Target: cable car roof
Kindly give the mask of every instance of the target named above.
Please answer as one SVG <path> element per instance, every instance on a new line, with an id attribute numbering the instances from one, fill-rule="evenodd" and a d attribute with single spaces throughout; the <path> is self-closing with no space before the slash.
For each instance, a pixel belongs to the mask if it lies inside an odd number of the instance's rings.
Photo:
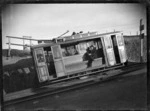
<path id="1" fill-rule="evenodd" d="M 112 32 L 99 34 L 85 37 L 81 38 L 77 38 L 66 41 L 60 42 L 54 43 L 56 42 L 52 43 L 47 43 L 35 45 L 31 47 L 32 49 L 36 48 L 45 47 L 56 45 L 68 44 L 82 41 L 90 40 L 91 39 L 95 39 L 103 36 L 117 34 L 115 33 L 120 33 L 123 31 L 115 31 L 117 32 Z M 59 38 L 55 38 L 58 39 L 59 41 Z M 63 36 L 62 40 L 64 38 Z M 68 35 L 68 37 L 69 37 L 69 36 Z M 70 35 L 70 37 L 71 37 L 71 36 Z"/>

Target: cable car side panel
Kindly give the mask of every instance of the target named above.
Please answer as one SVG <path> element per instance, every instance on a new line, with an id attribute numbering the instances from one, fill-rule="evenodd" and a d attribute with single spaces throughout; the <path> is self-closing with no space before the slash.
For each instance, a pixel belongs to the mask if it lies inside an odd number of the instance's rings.
<path id="1" fill-rule="evenodd" d="M 36 66 L 35 65 L 37 73 L 39 81 L 40 82 L 44 82 L 48 80 L 49 78 L 49 74 L 48 69 L 46 63 L 44 52 L 43 48 L 36 48 L 38 49 L 34 49 L 33 52 L 35 64 Z"/>
<path id="2" fill-rule="evenodd" d="M 64 62 L 63 62 L 61 49 L 60 46 L 61 45 L 53 45 L 55 46 L 51 46 L 53 57 L 56 71 L 57 75 L 57 77 L 61 77 L 66 75 L 65 72 Z"/>
<path id="3" fill-rule="evenodd" d="M 113 48 L 112 43 L 112 42 L 109 35 L 103 37 L 106 51 L 108 62 L 110 66 L 112 66 L 116 64 L 116 62 Z"/>
<path id="4" fill-rule="evenodd" d="M 120 59 L 121 59 L 121 63 L 125 63 L 127 60 L 126 50 L 123 36 L 121 35 L 123 34 L 118 34 L 116 35 L 118 47 L 119 51 Z"/>

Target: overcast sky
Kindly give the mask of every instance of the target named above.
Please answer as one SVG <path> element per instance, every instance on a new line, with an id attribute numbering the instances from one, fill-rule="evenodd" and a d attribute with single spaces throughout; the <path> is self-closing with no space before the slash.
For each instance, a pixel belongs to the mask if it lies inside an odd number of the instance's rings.
<path id="1" fill-rule="evenodd" d="M 139 34 L 139 23 L 140 19 L 143 19 L 143 23 L 145 26 L 145 30 L 146 28 L 146 8 L 144 5 L 140 4 L 120 4 L 116 3 L 118 4 L 15 4 L 9 5 L 3 10 L 2 17 L 2 37 L 3 49 L 5 49 L 9 47 L 5 44 L 9 40 L 5 37 L 8 36 L 15 36 L 19 37 L 26 36 L 32 36 L 33 39 L 51 39 L 56 37 L 62 34 L 68 30 L 70 31 L 65 35 L 71 35 L 73 31 L 77 32 L 82 31 L 86 33 L 87 32 L 97 31 L 100 33 L 112 31 L 116 30 L 123 31 L 124 35 L 128 35 L 132 34 L 133 35 L 137 34 L 137 31 Z M 24 43 L 20 40 L 11 39 L 12 42 L 21 44 Z M 10 48 L 15 48 L 22 49 L 22 47 L 19 47 L 13 46 Z M 27 45 L 30 42 L 26 41 Z M 33 44 L 37 44 L 34 41 Z"/>

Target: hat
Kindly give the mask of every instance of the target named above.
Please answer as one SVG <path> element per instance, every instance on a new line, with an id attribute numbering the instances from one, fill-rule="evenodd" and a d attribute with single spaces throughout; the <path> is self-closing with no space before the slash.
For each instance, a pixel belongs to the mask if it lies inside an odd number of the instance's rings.
<path id="1" fill-rule="evenodd" d="M 89 46 L 92 47 L 94 47 L 94 45 Z"/>

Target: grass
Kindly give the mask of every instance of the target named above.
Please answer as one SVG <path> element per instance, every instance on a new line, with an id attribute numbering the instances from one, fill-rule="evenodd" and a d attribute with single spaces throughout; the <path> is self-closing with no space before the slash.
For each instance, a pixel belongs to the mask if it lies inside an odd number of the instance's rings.
<path id="1" fill-rule="evenodd" d="M 11 57 L 7 60 L 6 58 L 8 57 L 3 57 L 3 70 L 6 71 L 10 71 L 20 69 L 27 67 L 29 67 L 33 66 L 33 62 L 32 57 L 12 57 L 11 59 Z"/>
<path id="2" fill-rule="evenodd" d="M 2 62 L 3 66 L 10 65 L 10 64 L 14 64 L 20 60 L 28 58 L 26 57 L 17 57 L 19 56 L 7 57 L 3 56 L 2 59 L 3 61 Z"/>
<path id="3" fill-rule="evenodd" d="M 27 50 L 23 51 L 25 50 L 12 49 L 11 48 L 10 53 L 11 57 L 15 56 L 20 57 L 30 56 L 30 51 Z M 2 52 L 2 56 L 5 56 L 5 58 L 8 54 L 8 49 L 3 49 Z"/>

